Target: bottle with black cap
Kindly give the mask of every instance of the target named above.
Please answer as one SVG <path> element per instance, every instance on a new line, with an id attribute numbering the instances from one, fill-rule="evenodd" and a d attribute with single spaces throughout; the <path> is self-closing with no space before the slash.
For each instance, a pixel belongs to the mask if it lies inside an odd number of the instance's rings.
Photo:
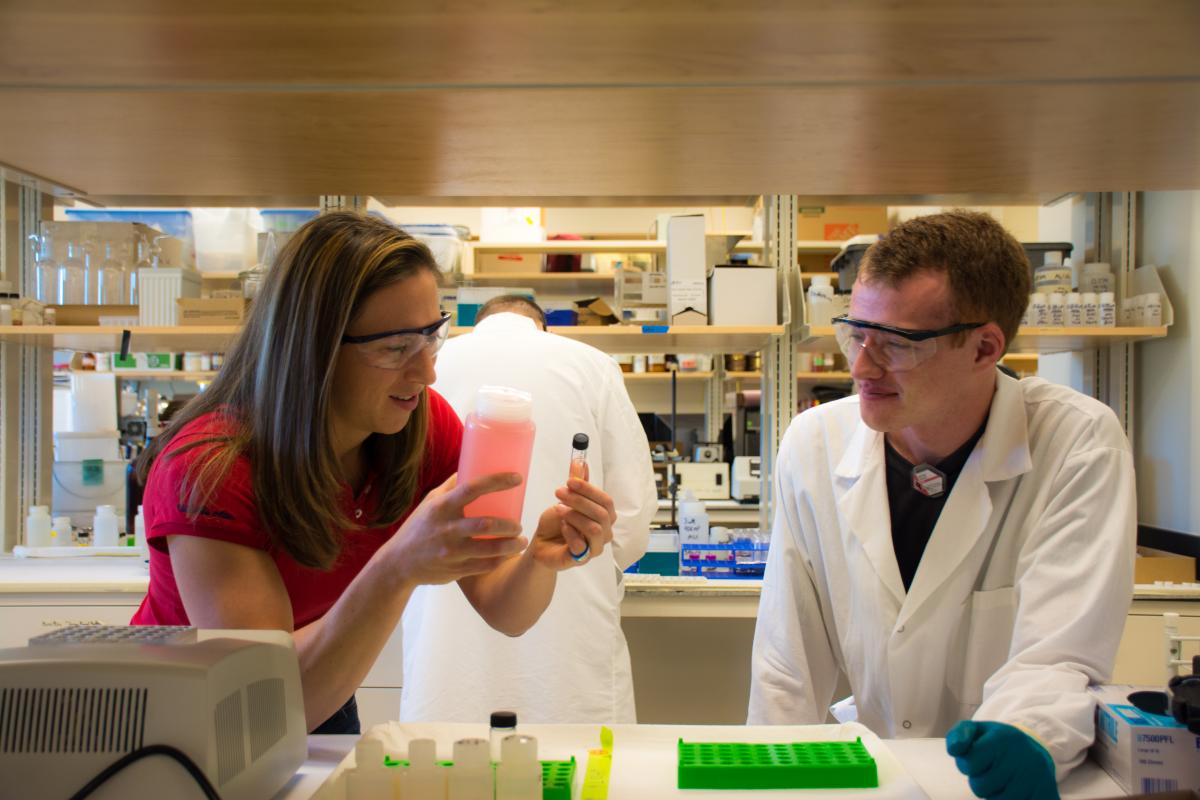
<path id="1" fill-rule="evenodd" d="M 501 743 L 505 737 L 516 733 L 517 727 L 517 716 L 515 712 L 509 711 L 495 711 L 490 714 L 490 757 L 493 762 L 499 763 L 501 759 Z"/>
<path id="2" fill-rule="evenodd" d="M 587 452 L 589 445 L 589 436 L 584 433 L 577 433 L 573 437 L 569 476 L 583 480 L 587 480 Z"/>

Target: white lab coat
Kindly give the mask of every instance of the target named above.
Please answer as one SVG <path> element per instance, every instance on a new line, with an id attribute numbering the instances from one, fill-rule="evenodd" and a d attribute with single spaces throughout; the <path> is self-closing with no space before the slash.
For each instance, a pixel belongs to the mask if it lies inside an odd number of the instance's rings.
<path id="1" fill-rule="evenodd" d="M 590 437 L 588 457 L 591 481 L 612 495 L 618 517 L 611 546 L 583 566 L 559 573 L 554 598 L 540 620 L 522 636 L 513 639 L 493 630 L 478 616 L 455 584 L 419 587 L 402 617 L 405 672 L 400 713 L 402 721 L 485 722 L 493 709 L 514 709 L 521 721 L 553 723 L 635 722 L 630 658 L 621 627 L 622 571 L 644 554 L 657 501 L 647 440 L 614 360 L 593 347 L 539 329 L 528 317 L 504 312 L 484 319 L 472 333 L 447 341 L 438 357 L 435 388 L 463 418 L 473 409 L 477 388 L 487 384 L 511 386 L 531 392 L 534 399 L 535 441 L 522 522 L 526 534 L 533 535 L 540 513 L 557 502 L 553 492 L 567 481 L 573 434 L 584 432 Z"/>
<path id="2" fill-rule="evenodd" d="M 1134 474 L 1129 444 L 1110 409 L 1095 400 L 1035 377 L 1019 381 L 999 374 L 986 430 L 953 487 L 906 595 L 894 554 L 885 477 L 884 437 L 861 421 L 857 396 L 807 410 L 792 421 L 781 445 L 775 474 L 777 506 L 753 649 L 749 722 L 797 724 L 823 722 L 841 671 L 847 676 L 857 704 L 858 720 L 884 737 L 941 737 L 959 719 L 995 720 L 1024 727 L 1049 749 L 1061 775 L 1081 761 L 1093 739 L 1093 703 L 1085 687 L 1109 679 L 1131 598 L 1135 534 Z"/>

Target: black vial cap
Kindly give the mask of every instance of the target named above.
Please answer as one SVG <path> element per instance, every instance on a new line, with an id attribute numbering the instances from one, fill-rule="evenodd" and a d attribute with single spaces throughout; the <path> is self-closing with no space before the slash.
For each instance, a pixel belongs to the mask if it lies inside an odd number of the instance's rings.
<path id="1" fill-rule="evenodd" d="M 516 728 L 517 724 L 517 716 L 515 712 L 507 711 L 497 711 L 490 714 L 490 728 Z"/>
<path id="2" fill-rule="evenodd" d="M 589 445 L 589 438 L 587 434 L 583 433 L 578 433 L 574 435 L 572 445 L 574 450 L 587 450 Z"/>

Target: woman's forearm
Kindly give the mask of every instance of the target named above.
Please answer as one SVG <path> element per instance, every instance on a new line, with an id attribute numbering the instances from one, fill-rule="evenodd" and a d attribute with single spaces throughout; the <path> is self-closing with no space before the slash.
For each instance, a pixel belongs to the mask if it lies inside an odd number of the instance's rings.
<path id="1" fill-rule="evenodd" d="M 377 552 L 324 616 L 294 633 L 299 658 L 305 705 L 306 719 L 310 732 L 340 708 L 358 688 L 395 629 L 413 590 L 413 586 L 405 582 Z"/>
<path id="2" fill-rule="evenodd" d="M 533 626 L 548 606 L 553 596 L 557 577 L 557 572 L 537 562 L 530 548 L 519 556 L 510 559 L 489 573 L 461 578 L 459 584 L 467 598 L 483 619 L 496 630 L 511 636 L 519 636 Z"/>

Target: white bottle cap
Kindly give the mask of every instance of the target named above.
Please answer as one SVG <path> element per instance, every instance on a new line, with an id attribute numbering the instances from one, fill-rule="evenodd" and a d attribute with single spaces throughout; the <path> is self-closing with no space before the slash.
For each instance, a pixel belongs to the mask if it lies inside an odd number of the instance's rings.
<path id="1" fill-rule="evenodd" d="M 504 422 L 523 422 L 531 419 L 533 398 L 530 393 L 508 387 L 490 386 L 482 386 L 478 391 L 476 399 L 476 412 L 482 418 Z"/>
<path id="2" fill-rule="evenodd" d="M 468 770 L 474 769 L 481 770 L 489 768 L 491 758 L 490 743 L 488 739 L 478 738 L 468 738 L 455 741 L 453 745 L 453 759 L 456 769 L 462 768 Z"/>
<path id="3" fill-rule="evenodd" d="M 1049 295 L 1048 299 L 1049 305 L 1065 305 L 1066 294 L 1056 292 Z"/>
<path id="4" fill-rule="evenodd" d="M 1092 292 L 1087 292 L 1082 294 L 1082 301 L 1085 305 L 1090 304 L 1096 304 L 1099 302 L 1097 294 Z"/>
<path id="5" fill-rule="evenodd" d="M 1099 298 L 1101 303 L 1110 303 L 1115 304 L 1115 292 L 1104 292 L 1099 294 Z"/>
<path id="6" fill-rule="evenodd" d="M 411 739 L 409 743 L 408 758 L 410 765 L 420 767 L 433 767 L 436 760 L 436 740 L 427 738 Z"/>
<path id="7" fill-rule="evenodd" d="M 534 737 L 518 734 L 510 734 L 502 739 L 502 763 L 533 766 L 537 760 L 537 741 Z"/>
<path id="8" fill-rule="evenodd" d="M 1081 294 L 1077 292 L 1070 292 L 1067 296 L 1067 303 L 1072 304 L 1077 304 L 1082 302 L 1081 298 Z"/>
<path id="9" fill-rule="evenodd" d="M 115 506 L 111 505 L 100 505 L 96 507 L 96 516 L 115 517 Z"/>
<path id="10" fill-rule="evenodd" d="M 49 506 L 40 505 L 29 506 L 28 514 L 31 516 L 49 516 Z"/>
<path id="11" fill-rule="evenodd" d="M 1031 302 L 1035 304 L 1039 303 L 1043 304 L 1047 303 L 1047 295 L 1040 292 L 1036 292 L 1031 295 Z"/>
<path id="12" fill-rule="evenodd" d="M 384 755 L 383 744 L 381 740 L 363 738 L 358 741 L 355 746 L 355 766 L 360 769 L 365 769 L 384 768 Z"/>

